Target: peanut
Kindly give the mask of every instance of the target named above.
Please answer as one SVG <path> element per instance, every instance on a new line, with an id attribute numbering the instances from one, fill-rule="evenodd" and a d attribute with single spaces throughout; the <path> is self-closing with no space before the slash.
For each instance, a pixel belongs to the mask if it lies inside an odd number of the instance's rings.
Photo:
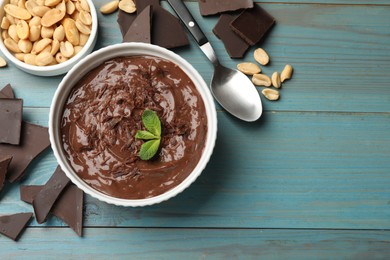
<path id="1" fill-rule="evenodd" d="M 8 38 L 9 38 L 9 36 L 8 31 L 4 30 L 3 32 L 2 30 L 2 39 L 4 40 Z"/>
<path id="2" fill-rule="evenodd" d="M 83 24 L 87 25 L 91 25 L 92 23 L 92 18 L 90 14 L 91 13 L 89 13 L 85 11 L 83 11 L 79 12 L 78 20 L 79 19 Z"/>
<path id="3" fill-rule="evenodd" d="M 16 28 L 17 34 L 20 39 L 28 39 L 30 33 L 29 26 L 26 21 L 22 20 L 21 20 L 17 23 Z"/>
<path id="4" fill-rule="evenodd" d="M 34 15 L 39 17 L 43 17 L 45 13 L 51 10 L 52 9 L 46 6 L 38 6 L 40 5 L 33 7 L 33 13 Z"/>
<path id="5" fill-rule="evenodd" d="M 76 9 L 74 3 L 72 1 L 68 1 L 66 4 L 66 11 L 68 15 L 72 15 Z"/>
<path id="6" fill-rule="evenodd" d="M 254 74 L 252 78 L 253 85 L 254 84 L 258 86 L 263 86 L 267 87 L 271 86 L 271 80 L 267 75 L 263 74 Z"/>
<path id="7" fill-rule="evenodd" d="M 72 44 L 68 41 L 64 42 L 61 42 L 60 45 L 60 51 L 63 56 L 67 58 L 69 58 L 73 56 L 74 52 L 74 48 Z"/>
<path id="8" fill-rule="evenodd" d="M 293 69 L 291 65 L 287 64 L 284 68 L 281 74 L 281 82 L 283 82 L 288 79 L 291 79 L 293 71 Z"/>
<path id="9" fill-rule="evenodd" d="M 38 41 L 37 41 L 33 44 L 33 48 L 31 52 L 33 54 L 37 54 L 39 53 L 50 44 L 51 44 L 52 40 L 47 38 L 43 38 L 45 39 L 42 39 Z"/>
<path id="10" fill-rule="evenodd" d="M 80 38 L 79 36 L 79 32 L 77 28 L 74 20 L 70 18 L 65 18 L 63 21 L 63 25 L 65 33 L 66 39 L 75 46 L 78 45 L 79 45 Z"/>
<path id="11" fill-rule="evenodd" d="M 39 40 L 41 32 L 41 28 L 40 30 L 41 25 L 37 26 L 32 26 L 30 27 L 30 31 L 29 40 L 33 42 L 34 42 L 38 40 Z"/>
<path id="12" fill-rule="evenodd" d="M 44 66 L 48 65 L 53 62 L 54 57 L 49 53 L 51 52 L 42 52 L 36 56 L 36 65 L 40 66 Z"/>
<path id="13" fill-rule="evenodd" d="M 20 40 L 19 39 L 18 45 L 19 49 L 24 53 L 30 53 L 32 49 L 32 42 L 28 40 L 22 40 L 24 39 Z"/>
<path id="14" fill-rule="evenodd" d="M 28 0 L 27 2 L 26 0 L 25 7 L 30 14 L 34 14 L 33 8 L 38 6 L 38 5 L 35 0 Z"/>
<path id="15" fill-rule="evenodd" d="M 24 62 L 24 59 L 26 54 L 24 53 L 15 53 L 14 56 L 19 60 L 23 62 Z"/>
<path id="16" fill-rule="evenodd" d="M 19 19 L 26 20 L 30 19 L 32 16 L 26 9 L 10 4 L 6 4 L 4 7 L 5 12 L 10 15 L 14 17 Z"/>
<path id="17" fill-rule="evenodd" d="M 53 27 L 42 27 L 41 30 L 41 37 L 44 38 L 52 38 L 54 33 L 54 31 Z"/>
<path id="18" fill-rule="evenodd" d="M 17 26 L 13 24 L 11 25 L 10 26 L 8 30 L 8 33 L 10 37 L 11 38 L 16 42 L 18 42 L 20 38 L 19 37 L 17 33 Z"/>
<path id="19" fill-rule="evenodd" d="M 59 41 L 54 39 L 52 42 L 50 54 L 54 56 L 59 50 L 60 48 L 60 43 Z"/>
<path id="20" fill-rule="evenodd" d="M 86 25 L 79 20 L 76 20 L 75 24 L 80 33 L 87 34 L 85 35 L 90 35 L 91 31 L 91 29 Z"/>
<path id="21" fill-rule="evenodd" d="M 15 53 L 19 53 L 22 51 L 19 48 L 17 43 L 11 38 L 8 38 L 4 40 L 4 43 L 7 48 L 11 51 Z"/>
<path id="22" fill-rule="evenodd" d="M 269 100 L 273 101 L 278 100 L 280 96 L 279 91 L 272 89 L 263 89 L 262 92 L 263 95 Z"/>
<path id="23" fill-rule="evenodd" d="M 82 46 L 75 46 L 74 49 L 74 56 L 78 54 L 83 48 Z"/>
<path id="24" fill-rule="evenodd" d="M 36 56 L 38 55 L 32 54 L 25 54 L 24 58 L 24 62 L 27 64 L 34 65 L 36 65 Z"/>
<path id="25" fill-rule="evenodd" d="M 254 59 L 262 65 L 267 65 L 269 62 L 269 57 L 265 50 L 261 48 L 257 48 L 254 52 Z"/>
<path id="26" fill-rule="evenodd" d="M 29 25 L 30 27 L 35 26 L 40 26 L 41 24 L 41 17 L 37 16 L 35 16 L 29 21 Z"/>
<path id="27" fill-rule="evenodd" d="M 65 1 L 63 1 L 59 3 L 55 8 L 63 12 L 64 13 L 66 13 L 66 6 Z"/>
<path id="28" fill-rule="evenodd" d="M 65 34 L 64 27 L 61 25 L 59 26 L 54 30 L 53 37 L 54 40 L 63 41 L 65 37 Z"/>
<path id="29" fill-rule="evenodd" d="M 55 56 L 55 59 L 58 63 L 62 63 L 68 60 L 69 59 L 65 57 L 60 53 L 62 52 L 58 52 Z"/>
<path id="30" fill-rule="evenodd" d="M 9 27 L 11 23 L 10 22 L 6 16 L 5 16 L 2 18 L 1 25 L 0 27 L 5 30 L 7 30 Z"/>
<path id="31" fill-rule="evenodd" d="M 65 15 L 65 12 L 57 9 L 51 9 L 51 10 L 45 13 L 41 20 L 41 22 L 42 26 L 49 27 L 55 24 L 63 19 Z"/>
<path id="32" fill-rule="evenodd" d="M 4 58 L 0 57 L 0 67 L 5 67 L 7 64 L 6 60 Z"/>
<path id="33" fill-rule="evenodd" d="M 60 0 L 45 0 L 44 5 L 50 7 L 56 6 L 57 5 L 62 1 Z"/>
<path id="34" fill-rule="evenodd" d="M 87 12 L 90 12 L 90 8 L 88 2 L 85 0 L 80 0 L 80 4 L 83 10 Z"/>
<path id="35" fill-rule="evenodd" d="M 249 62 L 245 62 L 237 65 L 237 69 L 247 75 L 252 75 L 257 74 L 261 72 L 261 70 L 256 64 Z"/>
<path id="36" fill-rule="evenodd" d="M 118 3 L 119 9 L 120 9 L 125 12 L 128 13 L 134 13 L 136 11 L 136 7 L 133 1 L 131 0 L 120 0 L 119 5 Z"/>
<path id="37" fill-rule="evenodd" d="M 105 4 L 102 7 L 101 5 L 100 12 L 103 14 L 110 14 L 114 12 L 118 9 L 119 2 L 118 0 L 114 0 L 114 1 L 109 2 Z"/>
<path id="38" fill-rule="evenodd" d="M 89 36 L 85 34 L 81 33 L 80 34 L 80 39 L 79 44 L 80 46 L 84 46 L 87 42 L 89 38 Z"/>
<path id="39" fill-rule="evenodd" d="M 271 79 L 272 83 L 272 85 L 276 88 L 280 88 L 281 86 L 281 81 L 280 76 L 278 72 L 274 72 L 272 75 Z"/>

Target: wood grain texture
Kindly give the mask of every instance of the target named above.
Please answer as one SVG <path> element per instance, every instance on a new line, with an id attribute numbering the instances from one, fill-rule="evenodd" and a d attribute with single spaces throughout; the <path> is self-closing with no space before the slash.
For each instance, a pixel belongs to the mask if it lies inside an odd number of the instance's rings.
<path id="1" fill-rule="evenodd" d="M 243 123 L 222 112 L 218 112 L 219 130 L 216 147 L 210 163 L 197 181 L 187 190 L 175 198 L 161 204 L 145 208 L 125 208 L 108 205 L 87 196 L 85 220 L 86 226 L 175 227 L 310 228 L 341 228 L 390 229 L 390 163 L 388 159 L 390 154 L 390 114 L 360 113 L 275 112 L 266 112 L 260 121 L 253 124 Z M 47 152 L 31 166 L 24 184 L 44 184 L 57 166 L 51 151 Z M 20 201 L 17 184 L 3 192 L 0 208 L 1 213 L 31 210 L 30 206 Z M 25 110 L 25 118 L 36 123 L 47 124 L 47 108 Z M 53 218 L 47 225 L 63 225 Z"/>
<path id="2" fill-rule="evenodd" d="M 276 17 L 277 22 L 266 41 L 261 46 L 267 50 L 271 58 L 271 64 L 263 68 L 264 73 L 270 75 L 275 71 L 281 71 L 286 63 L 292 64 L 295 70 L 293 79 L 285 83 L 281 91 L 281 100 L 277 102 L 269 102 L 263 99 L 265 110 L 287 111 L 338 111 L 361 112 L 390 112 L 390 91 L 388 85 L 390 81 L 390 25 L 390 6 L 359 6 L 304 4 L 262 4 L 263 7 Z M 24 99 L 25 106 L 42 107 L 49 107 L 52 97 L 61 77 L 41 78 L 29 75 L 16 69 L 12 64 L 1 70 L 0 85 L 12 82 L 16 90 L 16 95 Z M 218 55 L 224 64 L 234 68 L 241 60 L 231 60 L 226 53 L 221 43 L 211 32 L 217 18 L 202 18 L 199 13 L 198 3 L 187 3 L 196 19 L 204 30 L 214 46 Z M 119 29 L 115 21 L 116 15 L 103 16 L 99 13 L 99 35 L 97 48 L 121 42 Z M 175 51 L 188 60 L 201 74 L 207 83 L 211 80 L 212 68 L 197 46 L 193 42 L 190 48 Z M 252 61 L 252 49 L 244 60 Z M 98 7 L 103 1 L 96 1 Z"/>
<path id="3" fill-rule="evenodd" d="M 74 235 L 71 230 L 62 228 L 28 228 L 18 243 L 0 238 L 1 255 L 7 259 L 27 259 L 38 258 L 44 255 L 44 259 L 106 259 L 227 259 L 346 259 L 388 259 L 390 255 L 389 231 L 344 231 L 310 230 L 246 230 L 172 229 L 143 229 L 126 228 L 116 229 L 109 228 L 85 229 L 85 238 L 80 238 Z"/>

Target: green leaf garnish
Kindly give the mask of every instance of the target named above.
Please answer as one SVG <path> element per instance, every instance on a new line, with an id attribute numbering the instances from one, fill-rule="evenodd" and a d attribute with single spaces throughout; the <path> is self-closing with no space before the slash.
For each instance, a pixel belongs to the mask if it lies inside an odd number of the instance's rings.
<path id="1" fill-rule="evenodd" d="M 159 148 L 161 140 L 161 124 L 160 120 L 155 112 L 151 110 L 147 109 L 142 113 L 142 120 L 143 124 L 148 131 L 138 130 L 134 138 L 145 140 L 149 140 L 142 144 L 139 154 L 140 159 L 144 160 L 148 160 L 152 158 L 157 152 Z"/>
<path id="2" fill-rule="evenodd" d="M 160 145 L 160 139 L 153 139 L 155 140 L 150 140 L 142 144 L 139 154 L 140 158 L 143 160 L 148 160 L 152 158 L 156 153 L 157 152 Z"/>
<path id="3" fill-rule="evenodd" d="M 161 137 L 156 136 L 148 131 L 138 130 L 135 136 L 135 138 L 145 140 L 159 139 Z"/>
<path id="4" fill-rule="evenodd" d="M 145 127 L 148 131 L 156 136 L 160 137 L 161 135 L 161 124 L 160 120 L 155 112 L 151 110 L 147 109 L 143 112 L 142 117 L 142 121 Z"/>

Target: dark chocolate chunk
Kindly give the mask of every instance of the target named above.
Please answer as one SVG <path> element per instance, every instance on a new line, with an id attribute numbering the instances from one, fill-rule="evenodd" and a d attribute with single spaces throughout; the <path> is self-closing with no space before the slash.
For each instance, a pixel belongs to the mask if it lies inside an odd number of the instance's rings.
<path id="1" fill-rule="evenodd" d="M 21 141 L 19 146 L 12 145 L 6 144 L 0 144 L 0 157 L 9 155 L 13 155 L 13 159 L 10 164 L 8 169 L 7 178 L 11 183 L 21 179 L 22 178 L 27 167 L 35 157 L 36 157 L 50 145 L 49 137 L 47 128 L 37 125 L 25 122 L 22 122 Z"/>
<path id="2" fill-rule="evenodd" d="M 35 197 L 42 189 L 45 186 L 43 185 L 21 185 L 20 188 L 20 199 L 25 202 L 31 204 L 32 204 Z"/>
<path id="3" fill-rule="evenodd" d="M 232 21 L 230 25 L 231 29 L 249 44 L 254 45 L 258 43 L 266 34 L 270 28 L 274 25 L 275 21 L 274 17 L 273 17 L 257 4 L 251 9 L 247 9 L 242 12 L 236 19 Z"/>
<path id="4" fill-rule="evenodd" d="M 152 36 L 152 43 L 166 48 L 173 48 L 185 46 L 189 44 L 188 38 L 186 33 L 182 25 L 178 19 L 169 12 L 163 8 L 159 4 L 159 0 L 136 0 L 135 2 L 137 9 L 138 14 L 143 11 L 144 8 L 149 5 L 152 5 L 152 17 L 153 17 L 151 34 Z"/>
<path id="5" fill-rule="evenodd" d="M 151 5 L 153 7 L 160 6 L 160 0 L 135 0 L 135 4 L 137 9 L 137 14 L 139 15 L 147 6 Z"/>
<path id="6" fill-rule="evenodd" d="M 10 84 L 7 84 L 5 87 L 0 90 L 0 98 L 15 98 L 14 93 Z"/>
<path id="7" fill-rule="evenodd" d="M 8 144 L 19 145 L 20 141 L 22 120 L 23 103 L 23 99 L 12 99 L 6 98 L 8 99 L 0 99 L 0 143 L 4 143 Z"/>
<path id="8" fill-rule="evenodd" d="M 57 200 L 52 208 L 51 213 L 56 216 L 62 220 L 67 224 L 80 236 L 82 236 L 83 200 L 83 191 L 79 189 L 75 185 L 71 184 L 65 189 L 61 195 Z M 42 185 L 34 185 L 28 186 L 22 185 L 20 188 L 20 192 L 21 200 L 31 204 L 36 196 L 44 186 Z"/>
<path id="9" fill-rule="evenodd" d="M 138 42 L 151 43 L 151 24 L 152 20 L 151 14 L 152 6 L 149 5 L 149 6 L 144 9 L 137 17 L 133 22 L 127 32 L 123 38 L 123 42 Z"/>
<path id="10" fill-rule="evenodd" d="M 124 36 L 133 22 L 136 18 L 137 17 L 136 13 L 134 13 L 130 14 L 121 10 L 119 10 L 118 15 L 117 22 L 120 28 L 120 29 L 122 36 Z"/>
<path id="11" fill-rule="evenodd" d="M 32 213 L 19 213 L 17 214 L 1 216 L 0 219 L 0 233 L 14 240 L 15 242 L 19 237 L 19 236 L 31 218 L 32 217 Z"/>
<path id="12" fill-rule="evenodd" d="M 58 165 L 54 173 L 42 189 L 36 196 L 33 201 L 33 206 L 36 219 L 39 224 L 45 222 L 46 218 L 54 204 L 60 195 L 61 193 L 70 182 L 69 178 L 65 174 L 61 169 Z"/>
<path id="13" fill-rule="evenodd" d="M 219 19 L 217 23 L 213 29 L 214 34 L 223 42 L 226 50 L 231 58 L 242 58 L 250 46 L 240 37 L 232 31 L 229 25 L 235 18 L 235 16 L 228 14 L 222 14 Z"/>
<path id="14" fill-rule="evenodd" d="M 0 158 L 0 191 L 1 191 L 4 185 L 4 183 L 8 168 L 10 163 L 12 159 L 12 156 L 6 156 L 2 158 Z"/>
<path id="15" fill-rule="evenodd" d="M 241 9 L 253 8 L 253 0 L 198 0 L 199 4 L 200 12 L 202 16 L 212 15 L 214 14 L 231 11 L 235 11 Z"/>

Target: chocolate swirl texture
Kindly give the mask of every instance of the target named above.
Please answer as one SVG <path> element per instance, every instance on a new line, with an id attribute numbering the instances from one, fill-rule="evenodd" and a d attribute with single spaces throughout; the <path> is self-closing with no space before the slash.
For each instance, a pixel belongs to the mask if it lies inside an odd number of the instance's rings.
<path id="1" fill-rule="evenodd" d="M 105 62 L 85 75 L 73 88 L 64 107 L 61 125 L 61 134 L 65 153 L 70 164 L 81 179 L 96 190 L 114 197 L 128 199 L 141 199 L 157 196 L 180 184 L 193 171 L 201 157 L 205 145 L 207 134 L 207 118 L 203 101 L 199 93 L 190 79 L 176 64 L 161 58 L 150 56 L 131 56 L 114 58 Z M 145 130 L 142 123 L 141 115 L 145 109 L 154 110 L 160 118 L 162 125 L 162 141 L 157 155 L 151 161 L 143 161 L 139 159 L 138 154 L 143 141 L 134 138 L 137 130 Z"/>

